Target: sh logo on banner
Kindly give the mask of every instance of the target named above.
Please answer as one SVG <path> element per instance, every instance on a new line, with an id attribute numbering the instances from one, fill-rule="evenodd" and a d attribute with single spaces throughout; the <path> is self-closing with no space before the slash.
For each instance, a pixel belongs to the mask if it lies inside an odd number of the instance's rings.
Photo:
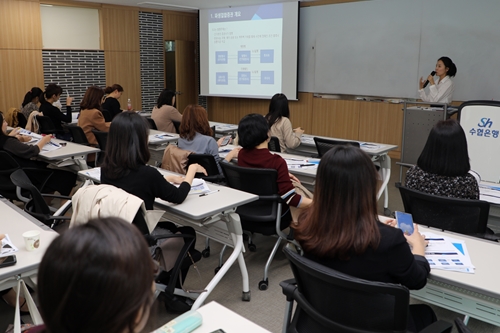
<path id="1" fill-rule="evenodd" d="M 479 137 L 485 137 L 490 138 L 490 137 L 494 138 L 498 138 L 499 134 L 499 130 L 490 130 L 493 125 L 491 118 L 486 118 L 486 117 L 480 119 L 477 125 L 477 128 L 471 128 L 469 132 L 472 136 L 476 135 Z"/>

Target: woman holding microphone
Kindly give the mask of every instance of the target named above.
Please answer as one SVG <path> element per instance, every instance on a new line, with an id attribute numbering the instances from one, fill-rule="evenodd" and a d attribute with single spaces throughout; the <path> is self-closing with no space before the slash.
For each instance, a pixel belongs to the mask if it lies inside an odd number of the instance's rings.
<path id="1" fill-rule="evenodd" d="M 457 69 L 455 65 L 449 57 L 440 57 L 438 60 L 434 71 L 428 76 L 425 82 L 421 76 L 419 83 L 419 90 L 420 98 L 425 102 L 451 104 L 453 92 L 454 90 L 454 86 L 453 81 L 449 78 L 456 75 Z M 429 84 L 428 93 L 423 89 Z M 435 82 L 434 75 L 438 76 L 437 82 Z"/>

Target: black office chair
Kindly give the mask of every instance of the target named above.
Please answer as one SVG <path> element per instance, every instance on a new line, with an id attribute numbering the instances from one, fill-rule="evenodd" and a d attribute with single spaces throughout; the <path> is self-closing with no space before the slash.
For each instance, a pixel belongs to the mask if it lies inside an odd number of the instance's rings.
<path id="1" fill-rule="evenodd" d="M 472 330 L 469 329 L 459 317 L 458 317 L 454 319 L 454 322 L 456 326 L 458 333 L 473 333 Z"/>
<path id="2" fill-rule="evenodd" d="M 277 152 L 281 152 L 279 140 L 277 137 L 273 136 L 271 136 L 268 144 L 268 148 L 270 151 Z"/>
<path id="3" fill-rule="evenodd" d="M 70 133 L 73 139 L 72 141 L 75 143 L 84 145 L 89 146 L 90 144 L 82 128 L 76 125 L 69 125 L 64 127 L 66 127 L 66 128 Z"/>
<path id="4" fill-rule="evenodd" d="M 217 164 L 213 155 L 209 154 L 193 154 L 188 155 L 187 167 L 192 164 L 197 163 L 204 167 L 207 172 L 208 177 L 201 173 L 197 173 L 195 177 L 204 179 L 204 180 L 216 183 L 222 183 L 225 181 L 224 176 L 220 174 Z"/>
<path id="5" fill-rule="evenodd" d="M 399 189 L 403 203 L 406 212 L 412 214 L 414 222 L 420 224 L 441 229 L 493 240 L 498 239 L 493 235 L 488 235 L 487 228 L 487 222 L 489 214 L 490 205 L 487 201 L 452 198 L 434 195 L 407 188 L 396 182 L 396 187 Z"/>
<path id="6" fill-rule="evenodd" d="M 266 290 L 268 286 L 268 270 L 282 240 L 293 241 L 293 237 L 285 234 L 282 230 L 288 228 L 291 221 L 290 208 L 285 204 L 286 200 L 281 197 L 278 193 L 277 178 L 277 171 L 273 169 L 269 169 L 247 168 L 238 166 L 231 163 L 220 163 L 228 185 L 232 188 L 246 192 L 255 194 L 259 196 L 258 200 L 248 204 L 238 207 L 236 212 L 240 217 L 242 229 L 251 233 L 259 233 L 264 235 L 273 236 L 277 235 L 278 239 L 275 244 L 265 266 L 263 280 L 259 282 L 259 290 Z M 252 242 L 252 238 L 250 234 L 248 243 L 249 251 L 255 251 L 256 247 Z"/>
<path id="7" fill-rule="evenodd" d="M 54 134 L 58 132 L 58 130 L 56 129 L 54 124 L 50 118 L 45 116 L 41 116 L 37 115 L 38 116 L 35 116 L 39 126 L 39 129 L 40 133 L 45 134 Z"/>
<path id="8" fill-rule="evenodd" d="M 104 132 L 96 130 L 91 130 L 94 135 L 98 143 L 100 151 L 98 154 L 98 157 L 96 161 L 96 165 L 100 165 L 103 161 L 105 154 L 107 142 L 108 132 Z"/>
<path id="9" fill-rule="evenodd" d="M 157 127 L 155 122 L 152 118 L 148 117 L 146 118 L 149 124 L 150 128 L 150 129 L 157 130 Z"/>
<path id="10" fill-rule="evenodd" d="M 212 132 L 212 136 L 215 140 L 216 136 L 216 126 L 212 126 L 211 128 Z"/>
<path id="11" fill-rule="evenodd" d="M 27 119 L 23 113 L 19 112 L 17 115 L 18 124 L 17 126 L 22 128 L 26 128 L 27 123 Z"/>
<path id="12" fill-rule="evenodd" d="M 279 283 L 287 300 L 284 325 L 286 332 L 295 333 L 309 332 L 320 333 L 343 332 L 347 333 L 400 332 L 407 332 L 409 293 L 408 289 L 401 285 L 369 281 L 356 278 L 339 272 L 303 257 L 288 248 L 284 248 L 284 252 L 290 263 L 294 278 Z M 439 320 L 420 332 L 451 332 L 452 325 Z M 293 301 L 297 303 L 296 309 L 292 319 Z"/>
<path id="13" fill-rule="evenodd" d="M 112 114 L 106 109 L 102 109 L 100 110 L 103 115 L 105 122 L 111 122 L 113 118 Z"/>
<path id="14" fill-rule="evenodd" d="M 56 227 L 61 221 L 70 220 L 71 217 L 62 216 L 71 208 L 71 204 L 65 207 L 67 208 L 60 212 L 60 215 L 53 215 L 52 212 L 53 212 L 44 199 L 45 198 L 56 198 L 70 200 L 72 197 L 49 194 L 41 194 L 37 187 L 34 186 L 26 174 L 21 168 L 12 173 L 10 177 L 13 184 L 20 188 L 22 190 L 29 192 L 30 196 L 29 200 L 26 204 L 24 210 L 29 214 L 37 219 L 51 228 Z"/>
<path id="15" fill-rule="evenodd" d="M 318 152 L 318 157 L 320 158 L 329 150 L 338 145 L 351 145 L 360 148 L 360 143 L 356 141 L 347 141 L 337 140 L 325 139 L 317 137 L 314 137 L 315 144 Z"/>
<path id="16" fill-rule="evenodd" d="M 26 191 L 21 191 L 18 193 L 16 185 L 11 181 L 10 177 L 13 172 L 17 170 L 23 169 L 29 177 L 34 176 L 39 180 L 37 185 L 40 192 L 42 192 L 47 181 L 53 173 L 51 170 L 47 169 L 46 170 L 34 168 L 22 168 L 12 156 L 8 152 L 0 151 L 0 195 L 1 195 L 10 200 L 20 200 L 24 202 L 29 202 L 29 193 Z"/>
<path id="17" fill-rule="evenodd" d="M 172 120 L 172 122 L 175 128 L 177 134 L 180 134 L 179 127 L 180 129 L 180 122 L 178 121 Z"/>

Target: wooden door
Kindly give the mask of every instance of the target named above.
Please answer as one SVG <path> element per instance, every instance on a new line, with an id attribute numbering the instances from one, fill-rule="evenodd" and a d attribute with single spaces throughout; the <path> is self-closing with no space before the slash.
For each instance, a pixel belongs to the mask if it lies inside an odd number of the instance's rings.
<path id="1" fill-rule="evenodd" d="M 175 40 L 175 55 L 176 77 L 176 89 L 179 94 L 177 97 L 177 101 L 176 105 L 178 110 L 182 113 L 185 107 L 190 104 L 198 104 L 198 84 L 196 80 L 196 66 L 197 66 L 194 42 L 190 41 Z"/>

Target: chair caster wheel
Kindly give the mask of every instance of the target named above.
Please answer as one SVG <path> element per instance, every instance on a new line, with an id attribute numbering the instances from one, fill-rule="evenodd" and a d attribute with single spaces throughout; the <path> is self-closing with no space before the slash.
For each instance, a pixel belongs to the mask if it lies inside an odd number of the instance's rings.
<path id="1" fill-rule="evenodd" d="M 391 217 L 392 211 L 388 208 L 384 208 L 384 215 L 388 217 Z"/>
<path id="2" fill-rule="evenodd" d="M 256 252 L 256 245 L 254 244 L 248 244 L 249 251 L 254 252 Z"/>
<path id="3" fill-rule="evenodd" d="M 216 267 L 214 271 L 215 274 L 217 274 L 221 268 L 222 267 Z"/>
<path id="4" fill-rule="evenodd" d="M 251 299 L 251 292 L 249 291 L 247 292 L 243 292 L 242 296 L 242 300 L 245 301 L 249 302 Z"/>
<path id="5" fill-rule="evenodd" d="M 207 258 L 210 257 L 210 250 L 208 247 L 206 250 L 205 248 L 202 252 L 202 256 L 203 258 Z"/>
<path id="6" fill-rule="evenodd" d="M 268 288 L 268 279 L 264 280 L 263 280 L 259 282 L 259 290 L 267 290 Z"/>

